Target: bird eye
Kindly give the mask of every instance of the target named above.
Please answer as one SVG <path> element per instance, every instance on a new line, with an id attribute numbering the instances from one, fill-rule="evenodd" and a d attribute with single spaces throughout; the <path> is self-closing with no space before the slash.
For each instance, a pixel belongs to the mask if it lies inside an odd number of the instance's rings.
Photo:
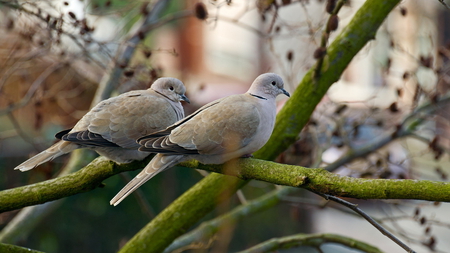
<path id="1" fill-rule="evenodd" d="M 271 83 L 274 87 L 276 85 L 276 81 L 272 81 Z"/>
<path id="2" fill-rule="evenodd" d="M 173 88 L 175 87 L 171 86 L 168 88 L 172 91 L 175 89 Z"/>

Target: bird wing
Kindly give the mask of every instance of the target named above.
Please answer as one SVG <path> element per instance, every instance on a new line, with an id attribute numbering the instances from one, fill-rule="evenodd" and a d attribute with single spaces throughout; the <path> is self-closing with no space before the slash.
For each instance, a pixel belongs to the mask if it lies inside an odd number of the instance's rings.
<path id="1" fill-rule="evenodd" d="M 207 105 L 201 108 L 190 116 L 177 123 L 163 131 L 154 134 L 140 139 L 141 151 L 154 152 L 170 154 L 205 154 L 209 155 L 222 154 L 234 151 L 246 146 L 251 140 L 256 133 L 260 122 L 260 115 L 256 105 L 249 102 L 248 96 L 242 95 L 230 96 Z"/>
<path id="2" fill-rule="evenodd" d="M 119 147 L 132 149 L 136 149 L 140 146 L 135 142 L 138 138 L 163 129 L 180 119 L 179 115 L 183 115 L 182 107 L 178 108 L 165 97 L 161 96 L 150 90 L 143 91 L 132 91 L 110 99 L 101 102 L 85 115 L 69 133 L 63 135 L 61 139 L 88 146 L 115 147 Z"/>

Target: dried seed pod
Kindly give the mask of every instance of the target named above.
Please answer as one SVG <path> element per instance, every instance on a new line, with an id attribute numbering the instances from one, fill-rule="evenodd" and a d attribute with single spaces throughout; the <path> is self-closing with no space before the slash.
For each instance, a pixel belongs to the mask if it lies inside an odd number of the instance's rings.
<path id="1" fill-rule="evenodd" d="M 149 3 L 148 2 L 144 2 L 141 6 L 140 10 L 141 14 L 145 16 L 149 14 L 148 7 Z"/>
<path id="2" fill-rule="evenodd" d="M 137 34 L 140 40 L 144 40 L 145 38 L 145 33 L 142 31 L 138 31 L 138 33 Z"/>
<path id="3" fill-rule="evenodd" d="M 407 9 L 403 7 L 400 7 L 400 12 L 402 16 L 406 16 L 407 14 Z"/>
<path id="4" fill-rule="evenodd" d="M 144 50 L 143 53 L 145 58 L 150 58 L 150 57 L 152 54 L 153 53 L 149 50 Z"/>
<path id="5" fill-rule="evenodd" d="M 129 77 L 133 76 L 134 74 L 134 70 L 127 70 L 125 71 L 124 72 L 124 76 Z"/>
<path id="6" fill-rule="evenodd" d="M 402 75 L 403 80 L 407 80 L 410 76 L 410 73 L 408 72 L 404 72 L 403 77 Z"/>
<path id="7" fill-rule="evenodd" d="M 345 104 L 340 105 L 335 111 L 334 114 L 339 115 L 347 109 L 349 107 Z"/>
<path id="8" fill-rule="evenodd" d="M 427 68 L 431 68 L 431 66 L 433 61 L 433 57 L 431 56 L 420 56 L 420 61 L 421 65 Z"/>
<path id="9" fill-rule="evenodd" d="M 389 107 L 389 109 L 392 113 L 396 113 L 400 111 L 399 110 L 396 102 L 392 103 Z"/>
<path id="10" fill-rule="evenodd" d="M 336 4 L 336 0 L 328 0 L 327 2 L 326 9 L 327 13 L 331 14 L 335 8 Z"/>
<path id="11" fill-rule="evenodd" d="M 419 221 L 421 225 L 424 225 L 427 221 L 426 217 L 424 216 L 422 216 Z"/>
<path id="12" fill-rule="evenodd" d="M 200 3 L 196 3 L 194 9 L 195 7 L 195 15 L 198 19 L 203 20 L 205 20 L 208 16 L 208 12 L 206 7 L 204 3 L 198 2 Z"/>
<path id="13" fill-rule="evenodd" d="M 332 31 L 333 31 L 337 30 L 339 22 L 339 19 L 337 15 L 331 15 L 328 21 L 327 26 L 327 30 L 331 32 Z"/>
<path id="14" fill-rule="evenodd" d="M 326 47 L 318 47 L 314 52 L 313 57 L 316 59 L 320 59 L 324 57 L 326 55 L 327 51 Z"/>
<path id="15" fill-rule="evenodd" d="M 76 15 L 72 12 L 68 12 L 68 14 L 72 19 L 76 20 Z"/>
<path id="16" fill-rule="evenodd" d="M 287 53 L 286 57 L 288 61 L 292 61 L 294 56 L 294 54 L 292 50 L 289 50 Z"/>

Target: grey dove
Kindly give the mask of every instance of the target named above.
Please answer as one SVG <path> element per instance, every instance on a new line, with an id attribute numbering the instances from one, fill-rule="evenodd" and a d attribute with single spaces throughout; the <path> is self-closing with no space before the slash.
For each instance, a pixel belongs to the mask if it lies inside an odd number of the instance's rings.
<path id="1" fill-rule="evenodd" d="M 164 129 L 184 117 L 184 112 L 180 101 L 189 101 L 185 94 L 186 88 L 180 80 L 173 78 L 159 78 L 146 90 L 137 90 L 124 93 L 118 96 L 101 101 L 79 120 L 72 129 L 61 131 L 54 136 L 62 140 L 14 168 L 21 171 L 27 171 L 55 158 L 79 148 L 89 148 L 94 150 L 99 154 L 118 163 L 128 163 L 134 160 L 143 160 L 150 152 L 137 150 L 141 146 L 135 141 L 139 138 Z"/>
<path id="2" fill-rule="evenodd" d="M 266 73 L 257 77 L 245 94 L 233 95 L 219 99 L 205 105 L 187 117 L 177 122 L 166 129 L 141 138 L 137 141 L 142 145 L 138 150 L 158 153 L 140 173 L 133 179 L 111 200 L 110 204 L 115 206 L 140 186 L 160 172 L 186 160 L 195 159 L 204 164 L 221 164 L 231 159 L 249 155 L 261 148 L 268 140 L 273 131 L 276 114 L 276 97 L 280 94 L 291 95 L 283 88 L 284 84 L 282 78 L 276 74 Z"/>

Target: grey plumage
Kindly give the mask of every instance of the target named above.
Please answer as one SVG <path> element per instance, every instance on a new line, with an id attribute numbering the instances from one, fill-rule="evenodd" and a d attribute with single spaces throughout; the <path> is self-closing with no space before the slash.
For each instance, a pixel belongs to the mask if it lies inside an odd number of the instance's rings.
<path id="1" fill-rule="evenodd" d="M 185 86 L 180 80 L 173 78 L 158 78 L 148 90 L 138 90 L 127 92 L 100 102 L 81 118 L 73 128 L 56 134 L 56 138 L 61 139 L 61 141 L 17 166 L 15 170 L 27 171 L 55 158 L 79 148 L 89 148 L 113 161 L 120 163 L 128 163 L 134 160 L 143 160 L 150 152 L 137 150 L 141 146 L 135 141 L 141 137 L 162 130 L 185 116 L 180 100 L 189 101 L 185 95 Z"/>
<path id="2" fill-rule="evenodd" d="M 280 76 L 272 73 L 265 73 L 256 78 L 247 93 L 229 96 L 212 102 L 202 107 L 192 114 L 170 126 L 166 129 L 144 137 L 140 138 L 138 143 L 143 146 L 138 150 L 158 153 L 140 173 L 132 180 L 111 200 L 110 205 L 118 205 L 124 198 L 158 173 L 186 160 L 195 159 L 204 164 L 221 164 L 231 159 L 251 154 L 261 148 L 268 140 L 273 130 L 276 114 L 276 97 L 280 94 L 290 95 L 283 89 L 284 83 Z"/>

